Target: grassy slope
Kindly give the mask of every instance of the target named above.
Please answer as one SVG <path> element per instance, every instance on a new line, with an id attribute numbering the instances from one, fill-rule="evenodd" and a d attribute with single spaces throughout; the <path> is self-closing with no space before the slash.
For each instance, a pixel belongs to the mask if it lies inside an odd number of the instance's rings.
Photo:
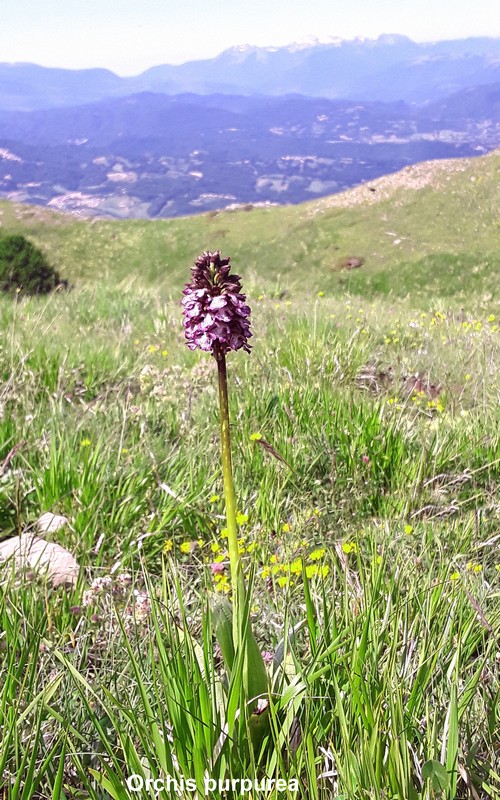
<path id="1" fill-rule="evenodd" d="M 500 151 L 481 158 L 421 164 L 371 183 L 375 193 L 362 186 L 341 195 L 293 207 L 226 212 L 173 220 L 149 222 L 79 221 L 38 208 L 0 203 L 2 228 L 21 230 L 42 246 L 55 265 L 72 281 L 91 281 L 100 277 L 113 281 L 155 285 L 165 296 L 176 292 L 185 278 L 185 267 L 202 249 L 220 249 L 231 255 L 235 264 L 242 266 L 258 290 L 268 291 L 274 286 L 298 291 L 306 276 L 311 290 L 336 291 L 339 287 L 360 295 L 388 295 L 401 298 L 411 293 L 413 301 L 425 306 L 433 302 L 434 295 L 453 296 L 460 301 L 488 301 L 492 297 L 491 280 L 500 267 Z M 349 256 L 362 256 L 367 262 L 361 270 L 338 273 L 338 261 Z"/>
<path id="2" fill-rule="evenodd" d="M 184 345 L 177 297 L 193 257 L 206 247 L 230 253 L 252 296 L 253 352 L 230 355 L 232 427 L 238 506 L 249 517 L 242 525 L 246 564 L 255 564 L 255 628 L 262 647 L 275 649 L 284 616 L 293 624 L 304 615 L 303 567 L 313 573 L 309 587 L 318 610 L 317 636 L 323 647 L 337 628 L 345 639 L 340 654 L 325 662 L 328 672 L 312 689 L 302 713 L 310 779 L 334 761 L 339 771 L 338 786 L 322 782 L 320 798 L 409 798 L 409 786 L 418 786 L 418 800 L 437 796 L 419 780 L 425 760 L 447 757 L 451 776 L 455 756 L 481 798 L 494 797 L 498 734 L 498 554 L 500 430 L 500 343 L 495 308 L 499 250 L 496 213 L 499 155 L 463 163 L 423 165 L 377 182 L 375 194 L 363 189 L 299 207 L 231 213 L 162 222 L 79 222 L 41 210 L 1 205 L 3 226 L 32 236 L 77 288 L 46 299 L 0 300 L 0 463 L 17 442 L 23 446 L 0 479 L 0 537 L 29 526 L 46 510 L 66 515 L 70 524 L 52 537 L 72 550 L 85 568 L 85 583 L 112 570 L 132 572 L 133 588 L 144 589 L 148 574 L 157 589 L 165 547 L 167 576 L 161 597 L 168 609 L 178 604 L 166 594 L 178 578 L 190 619 L 199 620 L 206 588 L 215 588 L 210 562 L 225 553 L 214 366 L 207 354 L 191 353 Z M 83 585 L 68 597 L 33 583 L 31 591 L 0 591 L 0 657 L 0 763 L 6 781 L 24 781 L 26 754 L 47 797 L 53 789 L 60 750 L 68 719 L 74 727 L 68 734 L 75 750 L 92 753 L 92 764 L 104 771 L 106 760 L 97 746 L 107 736 L 131 774 L 123 731 L 137 743 L 137 725 L 148 718 L 117 618 L 135 599 L 100 591 L 84 606 Z M 34 721 L 21 712 L 61 666 L 51 649 L 39 649 L 41 635 L 67 656 L 116 716 L 105 732 L 76 693 L 74 679 L 63 669 L 57 704 L 34 700 Z M 147 614 L 129 636 L 154 713 L 162 715 L 178 676 L 158 682 L 156 635 Z M 342 274 L 331 268 L 345 255 L 365 255 L 366 267 Z M 257 430 L 293 467 L 293 473 L 250 438 Z M 152 764 L 160 751 L 148 731 L 138 747 Z M 455 690 L 459 699 L 460 729 L 456 740 L 449 714 Z M 84 763 L 77 781 L 68 769 L 67 781 L 87 788 L 90 776 Z M 466 796 L 463 779 L 457 795 L 450 787 L 446 799 Z M 407 377 L 418 372 L 423 382 L 416 388 Z M 303 640 L 301 657 L 306 664 L 311 654 Z M 187 714 L 193 677 L 187 676 Z M 344 699 L 331 695 L 337 680 Z M 421 189 L 403 185 L 427 180 Z M 490 628 L 476 615 L 475 601 Z M 359 634 L 369 624 L 368 643 Z"/>

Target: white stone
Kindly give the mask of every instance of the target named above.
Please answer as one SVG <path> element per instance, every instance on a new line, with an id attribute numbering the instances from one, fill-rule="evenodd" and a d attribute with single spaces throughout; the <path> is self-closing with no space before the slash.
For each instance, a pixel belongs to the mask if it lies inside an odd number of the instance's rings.
<path id="1" fill-rule="evenodd" d="M 46 512 L 37 520 L 37 528 L 40 533 L 51 533 L 56 531 L 63 527 L 68 523 L 68 519 L 63 516 L 54 514 L 50 512 Z"/>
<path id="2" fill-rule="evenodd" d="M 30 568 L 36 572 L 43 573 L 50 582 L 55 586 L 64 584 L 72 586 L 77 582 L 80 568 L 76 560 L 71 553 L 58 544 L 46 541 L 32 534 L 23 534 L 0 542 L 0 562 L 8 569 L 12 565 L 16 568 Z"/>

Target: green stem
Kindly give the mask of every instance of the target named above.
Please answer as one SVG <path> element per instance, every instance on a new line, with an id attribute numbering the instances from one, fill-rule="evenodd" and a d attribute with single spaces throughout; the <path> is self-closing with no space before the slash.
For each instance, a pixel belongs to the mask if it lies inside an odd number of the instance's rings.
<path id="1" fill-rule="evenodd" d="M 221 435 L 221 450 L 223 479 L 228 537 L 228 545 L 233 596 L 233 638 L 236 649 L 240 644 L 243 630 L 242 625 L 242 616 L 244 606 L 245 588 L 241 560 L 239 552 L 236 513 L 236 498 L 234 486 L 232 466 L 227 380 L 226 358 L 224 353 L 217 349 L 214 354 L 217 361 L 218 371 Z"/>
<path id="2" fill-rule="evenodd" d="M 246 729 L 250 737 L 253 753 L 258 753 L 263 736 L 267 729 L 267 714 L 254 714 L 255 706 L 250 707 L 248 700 L 267 696 L 269 685 L 268 676 L 260 650 L 253 636 L 249 616 L 246 590 L 241 559 L 239 552 L 236 513 L 236 499 L 233 478 L 230 439 L 230 428 L 226 364 L 225 353 L 214 347 L 214 355 L 217 361 L 219 390 L 222 464 L 228 535 L 228 541 L 233 599 L 232 606 L 232 638 L 234 650 L 233 656 L 243 658 L 242 687 L 242 698 L 245 711 Z"/>

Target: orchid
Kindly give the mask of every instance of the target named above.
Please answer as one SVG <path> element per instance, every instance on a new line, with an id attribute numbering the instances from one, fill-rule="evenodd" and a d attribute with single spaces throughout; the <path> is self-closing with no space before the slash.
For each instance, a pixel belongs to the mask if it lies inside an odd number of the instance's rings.
<path id="1" fill-rule="evenodd" d="M 269 679 L 261 652 L 254 638 L 249 617 L 250 602 L 244 579 L 241 561 L 241 551 L 238 540 L 238 522 L 242 522 L 242 515 L 238 515 L 233 478 L 231 451 L 226 356 L 230 351 L 244 350 L 250 354 L 250 309 L 242 292 L 240 276 L 230 273 L 230 258 L 221 258 L 221 251 L 206 251 L 193 263 L 191 280 L 183 290 L 183 323 L 187 346 L 192 350 L 199 349 L 212 354 L 217 361 L 219 392 L 221 440 L 221 454 L 227 526 L 227 536 L 231 577 L 232 605 L 226 597 L 219 596 L 212 603 L 213 628 L 229 674 L 241 663 L 246 710 L 246 720 L 254 751 L 260 747 L 267 719 Z M 221 588 L 229 590 L 229 581 L 217 564 L 216 570 L 212 567 Z"/>

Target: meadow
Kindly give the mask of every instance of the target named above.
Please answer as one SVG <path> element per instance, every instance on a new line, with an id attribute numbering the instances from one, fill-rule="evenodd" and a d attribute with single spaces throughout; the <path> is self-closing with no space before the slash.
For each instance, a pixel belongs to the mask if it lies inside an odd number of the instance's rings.
<path id="1" fill-rule="evenodd" d="M 204 797 L 207 779 L 287 780 L 287 788 L 209 790 L 212 797 L 414 800 L 500 797 L 500 529 L 500 317 L 499 154 L 480 159 L 417 167 L 397 178 L 379 179 L 372 197 L 357 191 L 293 208 L 256 208 L 161 222 L 80 221 L 34 208 L 0 204 L 2 230 L 23 232 L 42 247 L 73 289 L 44 298 L 3 297 L 0 303 L 0 539 L 32 529 L 47 510 L 67 517 L 67 526 L 48 536 L 68 548 L 82 566 L 80 582 L 72 590 L 54 589 L 34 573 L 17 574 L 7 565 L 0 574 L 0 797 L 13 798 Z M 252 312 L 252 352 L 228 355 L 231 427 L 241 555 L 252 596 L 250 611 L 255 636 L 274 675 L 269 737 L 258 756 L 247 748 L 244 726 L 237 726 L 240 675 L 223 685 L 221 655 L 212 635 L 208 596 L 230 596 L 227 537 L 221 482 L 218 399 L 214 358 L 185 348 L 179 301 L 194 258 L 205 249 L 220 249 L 241 276 Z M 131 774 L 165 782 L 162 792 L 126 788 Z M 366 260 L 359 270 L 341 270 L 342 259 L 355 256 Z"/>

